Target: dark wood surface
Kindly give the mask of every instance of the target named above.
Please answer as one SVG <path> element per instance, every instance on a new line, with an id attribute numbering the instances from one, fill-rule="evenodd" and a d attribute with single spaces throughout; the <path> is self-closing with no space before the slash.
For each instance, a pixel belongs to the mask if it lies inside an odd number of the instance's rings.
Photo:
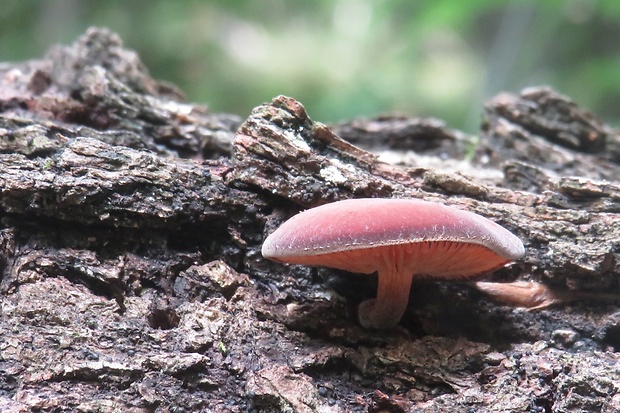
<path id="1" fill-rule="evenodd" d="M 118 36 L 104 29 L 91 29 L 70 46 L 54 46 L 42 59 L 0 65 L 0 242 L 1 262 L 0 411 L 247 412 L 409 412 L 559 412 L 620 410 L 620 135 L 563 95 L 542 86 L 495 97 L 486 104 L 480 133 L 475 137 L 446 127 L 440 120 L 394 117 L 354 120 L 329 127 L 311 120 L 300 102 L 282 95 L 256 108 L 248 118 L 210 112 L 207 107 L 185 102 L 176 87 L 152 79 L 136 54 L 124 48 Z M 414 282 L 409 307 L 400 325 L 392 331 L 370 332 L 356 325 L 353 308 L 376 291 L 376 278 L 322 269 L 280 265 L 261 259 L 261 241 L 284 220 L 303 209 L 351 197 L 415 197 L 456 206 L 487 216 L 522 238 L 526 248 L 526 258 L 486 277 L 488 281 L 508 283 L 532 281 L 554 299 L 551 306 L 530 311 L 497 303 L 469 284 Z"/>

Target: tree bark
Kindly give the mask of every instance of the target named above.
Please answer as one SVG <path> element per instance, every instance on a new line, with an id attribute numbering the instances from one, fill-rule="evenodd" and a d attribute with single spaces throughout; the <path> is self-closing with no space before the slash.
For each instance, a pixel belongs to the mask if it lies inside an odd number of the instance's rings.
<path id="1" fill-rule="evenodd" d="M 501 94 L 486 104 L 485 118 L 478 138 L 450 129 L 438 120 L 395 117 L 356 120 L 329 127 L 311 120 L 301 103 L 282 95 L 256 108 L 246 120 L 185 102 L 176 87 L 152 80 L 136 53 L 124 49 L 118 36 L 104 29 L 91 29 L 72 45 L 54 47 L 40 60 L 0 65 L 0 217 L 1 286 L 0 411 L 42 411 L 377 412 L 498 411 L 531 412 L 620 411 L 620 180 L 620 135 L 567 98 L 548 88 L 530 88 L 517 95 Z M 359 328 L 350 310 L 376 292 L 376 278 L 323 269 L 281 265 L 264 260 L 260 254 L 261 241 L 283 221 L 302 209 L 351 197 L 421 198 L 467 209 L 492 219 L 521 237 L 526 247 L 526 258 L 486 277 L 508 285 L 529 280 L 549 298 L 548 307 L 530 311 L 497 303 L 469 284 L 414 282 L 407 312 L 397 329 L 384 333 Z"/>

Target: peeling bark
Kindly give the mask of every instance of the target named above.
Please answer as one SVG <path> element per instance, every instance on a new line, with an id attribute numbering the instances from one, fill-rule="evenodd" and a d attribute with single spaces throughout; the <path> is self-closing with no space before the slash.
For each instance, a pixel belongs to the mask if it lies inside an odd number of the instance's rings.
<path id="1" fill-rule="evenodd" d="M 0 65 L 0 266 L 1 270 L 0 411 L 203 411 L 224 412 L 473 411 L 556 412 L 620 410 L 620 312 L 620 135 L 567 98 L 548 88 L 531 88 L 518 95 L 501 94 L 486 104 L 486 119 L 477 138 L 447 128 L 440 121 L 400 117 L 356 120 L 329 128 L 312 120 L 298 101 L 281 96 L 259 107 L 243 122 L 235 115 L 211 113 L 208 108 L 184 102 L 180 91 L 152 79 L 136 54 L 123 48 L 120 38 L 107 30 L 91 29 L 72 45 L 53 47 L 42 60 Z M 376 278 L 267 262 L 260 255 L 261 240 L 281 222 L 301 209 L 352 197 L 412 197 L 445 203 L 476 212 L 505 226 L 525 241 L 526 259 L 488 276 L 488 282 L 535 282 L 560 300 L 539 311 L 527 311 L 494 303 L 469 284 L 418 283 L 413 286 L 408 310 L 398 328 L 386 333 L 361 329 L 348 311 L 376 291 Z"/>

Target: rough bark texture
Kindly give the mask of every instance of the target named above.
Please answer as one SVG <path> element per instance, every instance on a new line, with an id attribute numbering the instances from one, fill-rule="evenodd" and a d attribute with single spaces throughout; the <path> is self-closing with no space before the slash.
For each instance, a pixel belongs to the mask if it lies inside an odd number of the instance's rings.
<path id="1" fill-rule="evenodd" d="M 176 88 L 152 80 L 136 54 L 123 48 L 118 36 L 105 30 L 91 29 L 71 46 L 52 48 L 42 60 L 0 65 L 0 243 L 1 265 L 0 411 L 52 411 L 375 412 L 559 412 L 620 410 L 620 181 L 620 136 L 568 99 L 547 88 L 533 88 L 516 95 L 500 95 L 485 105 L 486 118 L 478 138 L 448 129 L 440 121 L 399 117 L 352 121 L 329 128 L 311 120 L 300 103 L 283 96 L 256 108 L 248 119 L 209 112 L 206 107 L 185 103 Z M 377 281 L 372 277 L 267 262 L 260 257 L 261 240 L 283 220 L 302 209 L 350 197 L 415 197 L 453 205 L 485 215 L 517 234 L 527 247 L 525 259 L 487 277 L 494 281 L 534 280 L 559 299 L 549 308 L 531 312 L 494 303 L 468 284 L 418 282 L 412 289 L 409 308 L 399 327 L 389 332 L 365 331 L 349 315 L 357 303 L 374 295 Z"/>

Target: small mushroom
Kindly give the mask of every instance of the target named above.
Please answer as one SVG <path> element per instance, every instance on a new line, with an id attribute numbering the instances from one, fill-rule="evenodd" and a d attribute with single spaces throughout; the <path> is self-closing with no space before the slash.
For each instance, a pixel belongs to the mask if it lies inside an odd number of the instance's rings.
<path id="1" fill-rule="evenodd" d="M 620 294 L 582 291 L 557 291 L 552 289 L 548 286 L 541 283 L 530 281 L 515 281 L 507 283 L 485 282 L 475 282 L 474 285 L 477 289 L 485 293 L 498 302 L 515 307 L 521 307 L 531 311 L 545 308 L 549 306 L 572 301 L 587 300 L 599 302 L 602 301 L 620 301 Z"/>
<path id="2" fill-rule="evenodd" d="M 547 286 L 540 283 L 528 281 L 517 281 L 508 283 L 486 282 L 475 282 L 474 284 L 477 289 L 485 293 L 499 302 L 512 306 L 526 308 L 530 310 L 538 310 L 561 302 L 571 298 L 567 295 L 554 292 Z"/>
<path id="3" fill-rule="evenodd" d="M 262 255 L 270 260 L 294 264 L 330 267 L 357 273 L 378 273 L 378 290 L 376 298 L 362 302 L 358 308 L 359 323 L 366 328 L 391 328 L 399 322 L 407 307 L 413 276 L 443 280 L 465 280 L 494 270 L 524 256 L 524 246 L 517 237 L 502 227 L 483 217 L 473 213 L 435 203 L 411 199 L 372 199 L 345 200 L 325 205 L 302 212 L 288 220 L 267 238 L 262 247 Z"/>

